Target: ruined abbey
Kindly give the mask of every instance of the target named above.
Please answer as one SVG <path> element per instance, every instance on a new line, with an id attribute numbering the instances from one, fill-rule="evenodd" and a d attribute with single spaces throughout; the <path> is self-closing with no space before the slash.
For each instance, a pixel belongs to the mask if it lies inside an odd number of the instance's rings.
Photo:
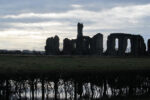
<path id="1" fill-rule="evenodd" d="M 120 56 L 132 55 L 135 56 L 146 55 L 150 55 L 150 39 L 149 39 L 147 44 L 148 48 L 148 50 L 146 50 L 146 45 L 145 45 L 143 37 L 139 35 L 135 35 L 122 33 L 113 33 L 108 36 L 107 41 L 107 49 L 104 53 L 103 46 L 103 35 L 100 33 L 97 34 L 92 37 L 92 38 L 88 36 L 84 36 L 83 33 L 83 24 L 79 23 L 78 22 L 77 33 L 78 31 L 77 38 L 75 39 L 71 39 L 65 38 L 63 41 L 63 49 L 64 50 L 60 51 L 59 46 L 59 37 L 57 36 L 48 38 L 46 41 L 46 43 L 45 50 L 47 55 L 95 55 Z M 130 52 L 126 52 L 127 48 L 128 40 L 130 40 L 130 46 L 131 50 Z M 116 39 L 118 39 L 117 44 L 118 42 L 118 47 L 117 49 L 115 48 L 116 44 Z"/>

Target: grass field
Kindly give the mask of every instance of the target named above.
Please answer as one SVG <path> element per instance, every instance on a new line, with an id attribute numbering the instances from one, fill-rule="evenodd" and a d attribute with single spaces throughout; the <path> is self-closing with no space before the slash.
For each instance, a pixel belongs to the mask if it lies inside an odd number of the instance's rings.
<path id="1" fill-rule="evenodd" d="M 64 71 L 62 72 L 69 71 L 99 71 L 97 72 L 106 71 L 121 71 L 140 70 L 150 70 L 150 58 L 148 57 L 137 57 L 139 58 L 131 57 L 109 57 L 91 56 L 21 56 L 1 55 L 0 58 L 0 73 L 11 73 L 25 71 L 33 72 L 36 71 L 45 72 L 60 71 Z"/>

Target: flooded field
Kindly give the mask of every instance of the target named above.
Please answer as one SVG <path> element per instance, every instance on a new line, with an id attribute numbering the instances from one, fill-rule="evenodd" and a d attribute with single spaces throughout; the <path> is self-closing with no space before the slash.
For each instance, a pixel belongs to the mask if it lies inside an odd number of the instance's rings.
<path id="1" fill-rule="evenodd" d="M 106 72 L 100 73 L 89 73 L 91 72 L 83 73 L 48 73 L 42 74 L 32 73 L 15 74 L 10 76 L 8 75 L 5 76 L 4 74 L 0 76 L 0 100 L 58 100 L 56 99 L 75 100 L 79 99 L 82 100 L 92 100 L 96 99 L 103 100 L 131 100 L 129 99 L 136 100 L 148 100 L 149 97 L 150 99 L 150 75 L 149 71 L 135 71 L 131 72 L 114 72 L 104 73 Z"/>
<path id="2" fill-rule="evenodd" d="M 61 99 L 70 100 L 93 100 L 97 99 L 102 100 L 149 100 L 150 98 L 150 57 L 138 57 L 140 58 L 132 57 L 114 57 L 82 56 L 18 56 L 13 56 L 7 55 L 9 56 L 0 56 L 0 100 L 57 100 Z"/>

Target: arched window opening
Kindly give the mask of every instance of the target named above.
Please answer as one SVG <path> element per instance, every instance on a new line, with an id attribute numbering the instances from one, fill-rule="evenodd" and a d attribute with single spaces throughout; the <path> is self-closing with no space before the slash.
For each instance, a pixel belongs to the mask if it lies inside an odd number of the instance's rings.
<path id="1" fill-rule="evenodd" d="M 131 40 L 129 39 L 127 39 L 127 47 L 125 53 L 130 53 L 131 51 Z"/>
<path id="2" fill-rule="evenodd" d="M 115 50 L 118 51 L 119 47 L 119 39 L 117 37 L 115 40 Z"/>
<path id="3" fill-rule="evenodd" d="M 75 44 L 74 42 L 73 47 L 76 48 L 76 43 Z"/>

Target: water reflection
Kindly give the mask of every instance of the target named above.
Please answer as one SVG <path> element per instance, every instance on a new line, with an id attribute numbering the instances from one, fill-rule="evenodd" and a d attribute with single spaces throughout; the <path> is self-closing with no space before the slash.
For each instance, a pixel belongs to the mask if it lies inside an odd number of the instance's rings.
<path id="1" fill-rule="evenodd" d="M 1 76 L 0 83 L 0 100 L 52 100 L 63 99 L 68 100 L 66 99 L 72 100 L 83 99 L 81 100 L 88 99 L 100 99 L 104 100 L 118 98 L 130 98 L 149 97 L 150 95 L 150 78 L 148 74 L 138 74 L 130 75 L 129 73 L 129 77 L 127 74 L 117 75 L 116 74 L 110 75 L 98 75 L 97 73 L 97 75 L 85 77 L 85 76 L 74 77 L 66 78 L 61 78 L 63 77 L 51 79 L 52 78 L 47 76 L 37 77 L 22 77 L 24 76 L 18 77 L 8 77 L 2 78 Z"/>

